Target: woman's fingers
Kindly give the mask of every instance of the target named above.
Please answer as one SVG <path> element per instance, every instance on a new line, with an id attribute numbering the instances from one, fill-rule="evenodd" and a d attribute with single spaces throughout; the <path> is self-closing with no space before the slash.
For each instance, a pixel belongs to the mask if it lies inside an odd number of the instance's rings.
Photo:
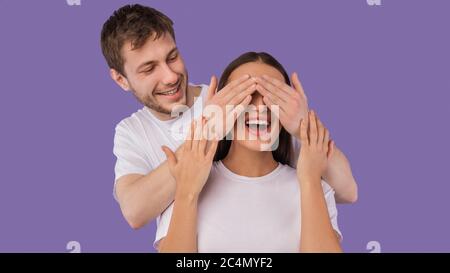
<path id="1" fill-rule="evenodd" d="M 317 129 L 318 131 L 318 146 L 319 148 L 323 148 L 323 143 L 325 135 L 325 129 L 322 123 L 316 114 Z"/>
<path id="2" fill-rule="evenodd" d="M 309 145 L 307 129 L 308 123 L 306 119 L 301 119 L 300 128 L 300 134 L 301 144 L 304 145 Z"/>
<path id="3" fill-rule="evenodd" d="M 212 161 L 214 158 L 214 157 L 218 144 L 219 141 L 216 139 L 212 139 L 214 140 L 209 141 L 208 149 L 206 155 L 208 161 Z"/>
<path id="4" fill-rule="evenodd" d="M 326 153 L 328 152 L 329 140 L 329 133 L 328 129 L 325 128 L 325 134 L 324 139 L 322 145 L 323 151 L 327 152 Z"/>
<path id="5" fill-rule="evenodd" d="M 170 168 L 174 168 L 177 163 L 177 161 L 176 157 L 174 153 L 171 149 L 164 145 L 161 147 L 167 158 L 168 163 Z"/>
<path id="6" fill-rule="evenodd" d="M 202 117 L 201 119 L 201 123 L 202 125 L 200 129 L 201 129 L 201 133 L 199 143 L 199 150 L 200 154 L 204 155 L 206 152 L 206 148 L 208 137 L 208 129 L 206 125 L 206 119 Z"/>
<path id="7" fill-rule="evenodd" d="M 311 145 L 316 144 L 317 144 L 318 140 L 317 124 L 316 121 L 315 114 L 313 110 L 312 109 L 309 113 L 309 141 Z"/>
<path id="8" fill-rule="evenodd" d="M 201 141 L 202 127 L 202 119 L 200 119 L 195 121 L 194 136 L 193 140 L 192 141 L 192 146 L 191 150 L 193 151 L 197 151 L 199 147 L 200 139 Z"/>
<path id="9" fill-rule="evenodd" d="M 183 147 L 186 150 L 190 151 L 192 148 L 192 143 L 194 138 L 196 125 L 196 121 L 194 119 L 191 123 L 191 125 L 188 133 L 184 144 Z"/>
<path id="10" fill-rule="evenodd" d="M 312 109 L 308 114 L 309 124 L 305 124 L 304 119 L 301 120 L 300 129 L 300 137 L 302 145 L 305 143 L 311 145 L 315 145 L 319 151 L 325 151 L 327 158 L 331 158 L 333 154 L 334 150 L 334 144 L 333 140 L 330 140 L 330 134 L 327 128 L 323 124 L 315 112 Z"/>

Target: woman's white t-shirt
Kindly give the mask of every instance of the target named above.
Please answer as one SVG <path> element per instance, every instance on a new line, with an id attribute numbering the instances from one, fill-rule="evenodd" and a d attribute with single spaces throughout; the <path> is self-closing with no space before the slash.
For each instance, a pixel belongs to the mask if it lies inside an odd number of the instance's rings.
<path id="1" fill-rule="evenodd" d="M 115 182 L 121 177 L 128 174 L 147 174 L 159 166 L 167 158 L 160 148 L 163 144 L 175 151 L 183 142 L 188 128 L 192 118 L 197 118 L 201 115 L 208 88 L 208 85 L 200 85 L 202 100 L 196 100 L 193 106 L 181 116 L 167 121 L 161 121 L 152 114 L 146 106 L 121 121 L 116 127 L 114 141 L 114 153 L 117 158 L 115 166 Z M 246 211 L 250 213 L 245 206 L 246 202 L 253 202 L 267 204 L 254 210 L 271 212 L 282 207 L 284 214 L 279 215 L 271 221 L 272 214 L 268 214 L 260 219 L 257 226 L 256 224 L 251 227 L 251 233 L 256 235 L 258 230 L 268 230 L 277 220 L 279 216 L 286 216 L 288 211 L 292 209 L 299 209 L 298 185 L 295 175 L 295 170 L 287 166 L 280 166 L 273 173 L 263 177 L 251 178 L 252 182 L 248 182 L 249 178 L 243 177 L 232 173 L 219 162 L 213 165 L 212 172 L 213 179 L 208 182 L 204 191 L 216 191 L 223 188 L 224 192 L 236 192 L 235 196 L 246 196 L 242 200 L 231 196 L 232 200 L 239 200 L 231 205 L 219 198 L 226 198 L 220 194 L 217 200 L 222 204 L 227 203 L 230 209 L 225 211 Z M 160 239 L 166 236 L 173 207 L 171 204 L 157 219 L 157 231 L 154 245 L 156 246 Z M 323 184 L 328 207 L 334 228 L 338 231 L 336 218 L 337 214 L 334 199 L 334 192 L 327 184 Z M 207 232 L 199 234 L 199 250 L 207 251 L 213 247 L 203 243 L 209 241 L 211 226 L 199 222 L 199 227 Z M 224 214 L 223 221 L 227 226 L 239 220 L 237 231 L 241 229 L 240 225 L 245 225 L 246 229 L 240 230 L 249 232 L 245 221 L 241 221 L 237 213 L 232 219 L 229 214 Z M 265 240 L 259 240 L 257 252 L 264 251 L 264 245 L 268 244 L 270 240 L 269 236 L 278 237 L 287 235 L 280 232 L 264 235 Z M 294 152 L 291 161 L 295 167 L 300 148 L 299 141 L 295 139 L 292 144 Z M 234 231 L 230 229 L 227 234 L 239 241 L 240 232 L 233 237 Z M 288 200 L 298 205 L 287 208 L 283 206 Z M 268 194 L 280 192 L 276 188 L 281 189 L 290 188 L 284 194 Z M 213 203 L 206 193 L 203 198 L 207 201 L 201 204 Z M 218 209 L 219 203 L 209 206 Z M 297 213 L 293 219 L 299 219 L 299 213 Z M 214 233 L 224 230 L 219 227 Z M 115 191 L 116 182 L 114 184 L 114 197 L 116 198 Z M 287 181 L 285 184 L 280 185 L 281 181 Z M 234 248 L 228 251 L 240 251 Z M 290 183 L 286 180 L 291 176 Z M 293 243 L 299 243 L 294 238 Z M 203 209 L 202 214 L 208 212 Z M 274 180 L 270 183 L 264 181 Z M 278 223 L 284 223 L 285 219 Z M 260 185 L 254 186 L 261 181 Z M 295 236 L 299 237 L 298 231 Z M 257 217 L 251 219 L 256 221 Z M 293 197 L 288 199 L 288 195 Z"/>
<path id="2" fill-rule="evenodd" d="M 214 163 L 208 180 L 199 198 L 198 215 L 198 252 L 299 252 L 301 218 L 300 211 L 300 190 L 295 169 L 286 165 L 279 164 L 277 168 L 267 175 L 260 177 L 247 177 L 238 175 L 227 169 L 223 163 L 219 161 Z M 322 180 L 322 185 L 330 219 L 334 230 L 340 235 L 337 220 L 337 212 L 333 189 Z M 158 226 L 154 246 L 157 247 L 159 241 L 166 236 L 170 222 L 173 208 L 173 203 L 161 214 Z"/>

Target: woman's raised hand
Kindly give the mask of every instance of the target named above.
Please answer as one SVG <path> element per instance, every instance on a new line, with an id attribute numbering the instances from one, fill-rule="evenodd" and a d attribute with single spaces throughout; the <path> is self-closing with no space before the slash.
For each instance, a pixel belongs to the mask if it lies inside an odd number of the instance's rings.
<path id="1" fill-rule="evenodd" d="M 217 138 L 208 139 L 208 129 L 206 125 L 206 120 L 202 117 L 201 119 L 192 121 L 190 130 L 185 141 L 180 150 L 179 156 L 176 156 L 175 153 L 166 146 L 162 146 L 162 149 L 166 155 L 169 165 L 170 172 L 176 181 L 176 196 L 193 197 L 198 197 L 208 178 L 217 146 L 218 142 Z"/>
<path id="2" fill-rule="evenodd" d="M 297 164 L 297 174 L 301 181 L 321 180 L 321 176 L 322 176 L 327 167 L 328 159 L 331 157 L 334 150 L 334 145 L 333 141 L 330 141 L 329 131 L 324 126 L 312 109 L 308 114 L 308 119 L 301 119 L 300 134 L 301 147 L 299 157 Z"/>

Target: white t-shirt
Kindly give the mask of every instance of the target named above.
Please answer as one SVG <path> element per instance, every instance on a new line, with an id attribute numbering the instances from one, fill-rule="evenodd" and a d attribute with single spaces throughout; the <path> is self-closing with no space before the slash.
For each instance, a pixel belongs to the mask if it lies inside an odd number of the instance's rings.
<path id="1" fill-rule="evenodd" d="M 201 84 L 201 96 L 202 100 L 197 99 L 192 107 L 181 116 L 167 121 L 162 121 L 153 115 L 146 106 L 121 121 L 115 128 L 114 146 L 113 151 L 117 159 L 115 166 L 115 180 L 113 194 L 115 199 L 117 200 L 115 188 L 117 180 L 121 177 L 128 174 L 139 174 L 146 175 L 157 167 L 167 159 L 160 147 L 164 144 L 174 151 L 182 144 L 192 119 L 201 116 L 203 104 L 206 100 L 208 86 Z M 168 223 L 160 227 L 160 216 L 157 217 L 157 231 L 156 242 L 167 232 Z M 298 156 L 300 147 L 298 140 L 294 140 L 293 145 L 294 150 L 291 167 L 294 166 Z"/>
<path id="2" fill-rule="evenodd" d="M 195 100 L 194 105 L 188 110 L 181 115 L 173 119 L 163 121 L 154 116 L 148 108 L 144 107 L 121 121 L 115 128 L 114 146 L 113 151 L 117 159 L 115 166 L 115 182 L 121 177 L 128 174 L 139 174 L 146 175 L 157 167 L 167 159 L 160 147 L 164 144 L 174 151 L 183 143 L 192 118 L 197 118 L 201 115 L 208 88 L 208 85 L 201 85 L 201 96 Z M 116 182 L 114 185 L 114 196 L 116 197 L 115 192 Z"/>
<path id="3" fill-rule="evenodd" d="M 115 128 L 114 146 L 113 151 L 117 159 L 115 166 L 115 179 L 113 193 L 114 198 L 117 200 L 116 189 L 117 180 L 121 177 L 128 174 L 139 174 L 146 175 L 157 167 L 167 159 L 160 147 L 164 144 L 174 151 L 183 143 L 192 119 L 198 118 L 202 114 L 203 104 L 206 100 L 208 85 L 199 85 L 201 89 L 200 97 L 196 99 L 192 107 L 180 116 L 170 120 L 162 121 L 153 115 L 146 106 L 121 121 Z M 157 226 L 159 226 L 160 215 L 157 218 Z"/>
<path id="4" fill-rule="evenodd" d="M 200 196 L 198 210 L 198 252 L 299 252 L 301 219 L 300 210 L 300 188 L 295 169 L 286 165 L 279 164 L 277 168 L 267 175 L 260 177 L 247 177 L 238 175 L 227 169 L 223 163 L 219 161 L 214 163 L 208 180 Z M 334 230 L 341 235 L 337 221 L 337 211 L 334 196 L 334 191 L 326 182 L 322 181 L 322 185 L 330 219 Z M 165 237 L 167 233 L 173 208 L 173 202 L 161 216 L 154 245 L 156 248 L 160 240 Z"/>
<path id="5" fill-rule="evenodd" d="M 114 145 L 113 152 L 117 159 L 115 166 L 115 182 L 124 175 L 131 174 L 140 174 L 145 175 L 157 167 L 167 159 L 160 146 L 165 145 L 175 151 L 183 142 L 192 118 L 197 118 L 201 115 L 203 106 L 202 103 L 206 101 L 208 86 L 201 84 L 201 96 L 202 100 L 196 100 L 193 106 L 181 116 L 167 121 L 162 121 L 153 115 L 147 107 L 144 107 L 118 123 L 115 129 Z M 294 138 L 293 147 L 294 151 L 291 162 L 291 166 L 295 167 L 300 148 L 299 141 Z M 116 183 L 114 183 L 114 196 L 116 199 L 115 190 Z"/>

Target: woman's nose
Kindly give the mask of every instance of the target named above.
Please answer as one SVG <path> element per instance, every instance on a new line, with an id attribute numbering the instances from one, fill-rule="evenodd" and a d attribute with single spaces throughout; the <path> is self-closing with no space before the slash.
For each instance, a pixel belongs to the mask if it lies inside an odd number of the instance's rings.
<path id="1" fill-rule="evenodd" d="M 264 105 L 263 98 L 261 94 L 257 92 L 254 92 L 252 95 L 252 99 L 250 103 L 251 104 L 256 105 L 254 106 Z"/>

